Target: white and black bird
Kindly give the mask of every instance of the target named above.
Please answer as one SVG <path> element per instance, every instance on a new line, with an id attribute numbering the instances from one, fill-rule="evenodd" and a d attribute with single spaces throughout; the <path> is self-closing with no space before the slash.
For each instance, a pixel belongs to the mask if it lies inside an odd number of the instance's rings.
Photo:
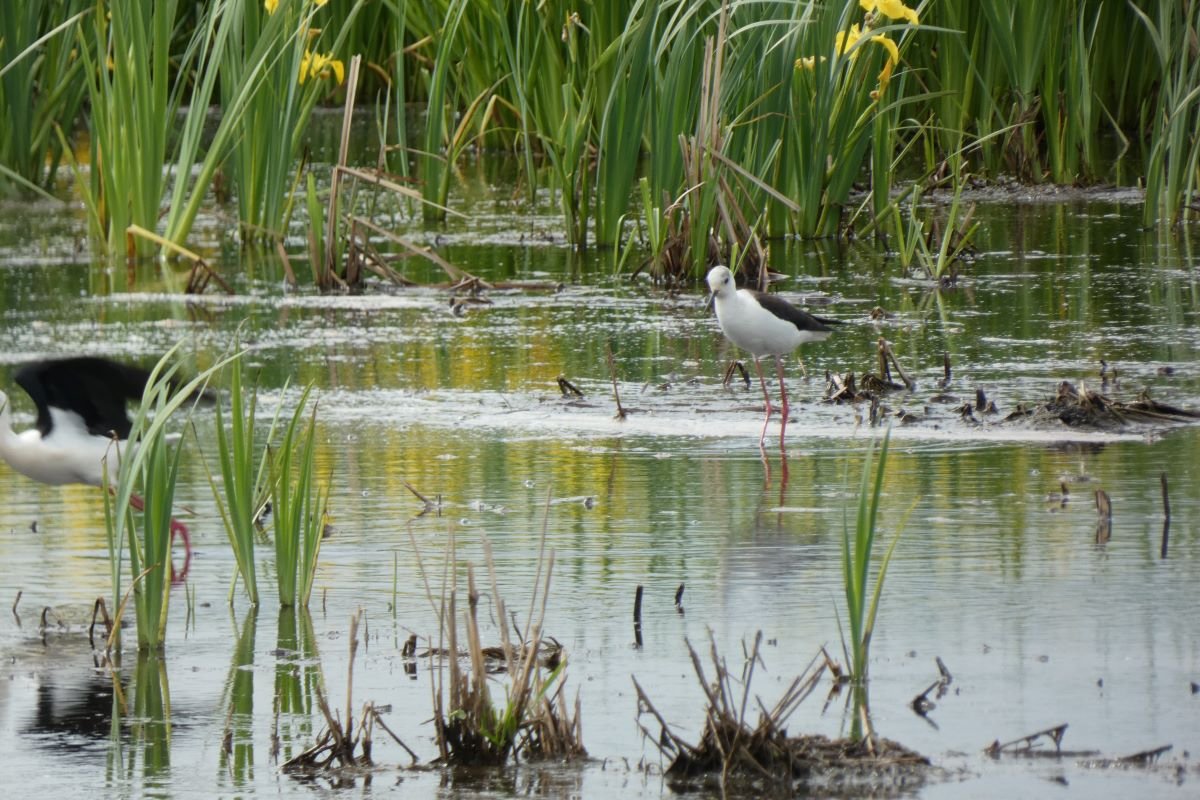
<path id="1" fill-rule="evenodd" d="M 777 296 L 753 290 L 737 288 L 731 271 L 726 266 L 714 266 L 705 278 L 711 292 L 719 324 L 725 337 L 735 345 L 752 355 L 764 394 L 766 414 L 760 440 L 762 446 L 773 409 L 759 359 L 766 356 L 774 356 L 782 396 L 780 444 L 782 448 L 789 411 L 789 406 L 783 375 L 782 358 L 804 343 L 825 340 L 832 332 L 831 325 L 841 324 L 840 320 L 827 319 L 809 314 Z"/>
<path id="2" fill-rule="evenodd" d="M 105 482 L 104 470 L 107 463 L 109 486 L 116 486 L 119 464 L 117 452 L 123 452 L 133 427 L 127 412 L 127 402 L 141 400 L 151 374 L 147 370 L 98 357 L 73 357 L 32 362 L 19 367 L 14 380 L 32 398 L 37 410 L 36 427 L 16 434 L 12 429 L 12 414 L 8 396 L 0 390 L 0 457 L 19 473 L 43 484 L 59 485 L 76 483 L 103 486 Z M 190 542 L 187 527 L 172 518 L 171 537 L 179 536 L 190 556 Z M 136 508 L 141 508 L 143 502 L 136 495 L 130 500 Z"/>

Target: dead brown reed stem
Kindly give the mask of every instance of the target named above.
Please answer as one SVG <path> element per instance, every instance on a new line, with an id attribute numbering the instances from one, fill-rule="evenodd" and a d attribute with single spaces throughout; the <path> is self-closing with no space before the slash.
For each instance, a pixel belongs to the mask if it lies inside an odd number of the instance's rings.
<path id="1" fill-rule="evenodd" d="M 769 708 L 757 697 L 753 698 L 760 714 L 756 725 L 747 722 L 753 672 L 760 662 L 762 635 L 759 631 L 742 667 L 740 693 L 724 660 L 718 653 L 715 642 L 711 640 L 709 655 L 715 675 L 709 680 L 699 655 L 689 641 L 688 649 L 697 678 L 706 699 L 705 725 L 700 743 L 695 746 L 675 735 L 634 678 L 640 712 L 649 712 L 658 722 L 662 733 L 654 737 L 639 720 L 642 731 L 672 762 L 667 771 L 668 777 L 689 778 L 703 774 L 718 775 L 720 787 L 725 790 L 734 776 L 751 776 L 755 779 L 792 781 L 795 758 L 785 727 L 788 718 L 817 686 L 826 666 L 815 657 L 789 686 L 777 702 Z"/>
<path id="2" fill-rule="evenodd" d="M 353 673 L 359 641 L 358 632 L 364 617 L 364 610 L 360 609 L 350 620 L 349 647 L 345 722 L 332 710 L 319 682 L 314 687 L 318 707 L 326 721 L 326 726 L 318 736 L 314 744 L 282 765 L 282 770 L 290 772 L 311 772 L 321 770 L 363 767 L 373 765 L 372 753 L 374 726 L 378 725 L 417 762 L 416 755 L 383 721 L 379 711 L 372 701 L 363 705 L 356 728 L 352 714 Z"/>
<path id="3" fill-rule="evenodd" d="M 1164 516 L 1161 540 L 1160 557 L 1165 560 L 1168 554 L 1169 534 L 1171 516 L 1168 489 L 1168 478 L 1167 474 L 1164 470 L 1160 475 L 1161 490 L 1164 510 Z"/>
<path id="4" fill-rule="evenodd" d="M 441 763 L 499 765 L 515 754 L 530 758 L 554 755 L 558 757 L 586 754 L 582 746 L 578 699 L 573 716 L 562 694 L 565 663 L 560 654 L 543 663 L 543 626 L 554 566 L 554 552 L 545 547 L 550 498 L 549 494 L 525 635 L 516 646 L 510 633 L 507 607 L 500 595 L 490 541 L 484 536 L 482 542 L 501 647 L 484 648 L 478 618 L 480 596 L 473 565 L 467 565 L 467 606 L 462 615 L 465 650 L 459 654 L 457 575 L 453 528 L 449 540 L 439 617 L 446 648 L 440 655 L 446 674 L 439 668 L 433 683 L 434 722 Z M 490 695 L 488 655 L 502 659 L 508 682 L 503 706 L 497 706 Z"/>
<path id="5" fill-rule="evenodd" d="M 614 417 L 619 420 L 624 420 L 628 414 L 621 404 L 619 393 L 616 369 L 615 358 L 612 351 L 611 344 L 606 342 L 607 363 L 610 371 L 610 376 L 612 384 L 617 411 Z"/>

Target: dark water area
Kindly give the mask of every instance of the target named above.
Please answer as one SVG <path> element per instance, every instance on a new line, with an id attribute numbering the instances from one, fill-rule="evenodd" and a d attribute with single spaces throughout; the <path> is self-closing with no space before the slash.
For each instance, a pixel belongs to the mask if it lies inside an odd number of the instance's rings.
<path id="1" fill-rule="evenodd" d="M 1200 427 L 1162 423 L 1088 432 L 1044 422 L 1001 420 L 1019 404 L 1045 403 L 1064 379 L 1128 402 L 1145 389 L 1159 402 L 1200 409 L 1200 264 L 1193 234 L 1139 230 L 1140 206 L 1121 200 L 980 204 L 977 254 L 954 289 L 934 290 L 867 245 L 772 243 L 772 268 L 786 275 L 776 290 L 846 324 L 827 342 L 801 348 L 808 376 L 787 360 L 793 412 L 785 458 L 769 438 L 765 464 L 757 444 L 763 408 L 759 387 L 720 383 L 734 349 L 723 341 L 700 288 L 674 294 L 614 276 L 612 252 L 577 255 L 501 191 L 472 173 L 471 220 L 409 234 L 483 279 L 547 284 L 486 293 L 490 302 L 455 317 L 444 288 L 374 286 L 359 296 L 326 296 L 285 288 L 275 259 L 240 255 L 218 210 L 199 227 L 206 251 L 238 291 L 183 299 L 152 266 L 129 273 L 92 265 L 78 211 L 8 208 L 0 227 L 0 386 L 24 359 L 82 352 L 149 361 L 179 342 L 194 368 L 208 367 L 240 338 L 259 377 L 263 408 L 291 407 L 310 381 L 319 400 L 319 465 L 331 488 L 334 534 L 323 546 L 311 616 L 278 613 L 270 548 L 259 549 L 263 607 L 255 616 L 238 593 L 227 603 L 234 564 L 200 454 L 213 458 L 213 419 L 198 415 L 176 501 L 188 507 L 196 552 L 186 587 L 173 591 L 165 660 L 142 662 L 128 649 L 116 678 L 95 669 L 82 622 L 94 598 L 110 593 L 101 494 L 88 487 L 45 488 L 0 467 L 0 602 L 16 611 L 0 615 L 0 747 L 9 777 L 33 796 L 272 796 L 291 791 L 354 797 L 395 787 L 415 796 L 659 796 L 668 793 L 656 748 L 640 736 L 633 675 L 684 739 L 700 739 L 704 699 L 684 642 L 706 649 L 710 637 L 739 672 L 744 643 L 764 633 L 763 664 L 752 689 L 769 704 L 825 645 L 838 660 L 842 526 L 851 524 L 870 428 L 865 409 L 824 403 L 825 373 L 875 370 L 878 338 L 886 337 L 918 388 L 887 400 L 921 419 L 894 428 L 880 510 L 886 542 L 908 516 L 888 574 L 872 649 L 870 698 L 876 730 L 930 757 L 938 771 L 910 794 L 923 797 L 1189 797 L 1195 795 L 1200 611 Z M 374 772 L 307 784 L 280 772 L 279 763 L 309 745 L 323 724 L 312 697 L 318 681 L 344 715 L 349 617 L 362 608 L 366 626 L 354 668 L 353 702 L 391 706 L 383 719 L 426 762 L 434 757 L 430 659 L 405 660 L 400 649 L 411 633 L 437 641 L 437 608 L 452 533 L 460 578 L 468 562 L 485 575 L 485 539 L 493 554 L 498 592 L 525 625 L 543 533 L 556 558 L 544 631 L 565 646 L 568 696 L 579 695 L 587 763 L 473 771 L 412 770 L 403 750 L 377 735 Z M 1063 748 L 1096 756 L 991 760 L 982 748 L 1068 722 Z M 788 731 L 840 735 L 849 730 L 844 696 L 825 704 L 826 683 L 793 716 Z M 939 656 L 955 679 L 926 719 L 908 706 L 938 675 Z M 1092 763 L 1173 744 L 1153 768 L 1103 768 Z M 1113 500 L 1112 540 L 1096 544 L 1096 489 Z M 965 422 L 954 410 L 979 388 L 1000 410 Z M 1161 474 L 1168 476 L 1171 515 L 1167 558 L 1162 558 Z M 641 648 L 635 647 L 631 610 L 636 586 L 645 587 Z M 497 638 L 490 588 L 480 610 L 486 644 Z M 424 284 L 445 280 L 435 268 L 412 263 L 404 271 Z M 611 348 L 626 420 L 617 420 L 607 354 Z M 31 404 L 12 390 L 18 429 L 32 425 Z M 440 513 L 426 513 L 404 483 L 441 500 Z M 583 399 L 561 397 L 560 374 L 583 390 Z M 953 380 L 942 391 L 943 354 L 949 354 Z"/>

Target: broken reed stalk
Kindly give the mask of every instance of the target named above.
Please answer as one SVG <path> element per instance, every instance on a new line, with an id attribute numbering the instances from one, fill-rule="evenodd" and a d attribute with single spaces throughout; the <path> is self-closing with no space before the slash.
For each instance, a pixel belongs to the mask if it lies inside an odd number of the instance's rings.
<path id="1" fill-rule="evenodd" d="M 625 420 L 627 413 L 620 401 L 616 370 L 615 360 L 610 343 L 606 342 L 606 347 L 607 361 L 609 368 L 617 410 L 615 418 L 619 420 Z"/>
<path id="2" fill-rule="evenodd" d="M 1002 752 L 1019 753 L 1033 752 L 1043 738 L 1047 738 L 1054 742 L 1056 753 L 1061 752 L 1061 746 L 1062 740 L 1068 727 L 1068 722 L 1036 732 L 1002 744 L 997 739 L 983 752 L 997 758 Z"/>
<path id="3" fill-rule="evenodd" d="M 1168 481 L 1167 474 L 1164 470 L 1160 475 L 1161 488 L 1164 512 L 1163 528 L 1162 532 L 1160 557 L 1165 560 L 1168 554 L 1169 532 L 1171 515 L 1168 491 Z"/>
<path id="4" fill-rule="evenodd" d="M 636 646 L 640 649 L 643 645 L 641 618 L 642 605 L 644 589 L 640 584 L 636 586 L 633 616 L 634 630 Z"/>
<path id="5" fill-rule="evenodd" d="M 1096 526 L 1095 538 L 1096 544 L 1105 544 L 1110 540 L 1112 529 L 1112 508 L 1110 496 L 1103 489 L 1097 489 L 1094 496 L 1099 519 Z"/>
<path id="6" fill-rule="evenodd" d="M 910 391 L 914 391 L 916 387 L 915 382 L 903 370 L 889 342 L 881 336 L 878 340 L 879 362 L 879 376 L 886 381 L 890 381 L 890 373 L 889 362 L 895 369 L 905 387 Z"/>

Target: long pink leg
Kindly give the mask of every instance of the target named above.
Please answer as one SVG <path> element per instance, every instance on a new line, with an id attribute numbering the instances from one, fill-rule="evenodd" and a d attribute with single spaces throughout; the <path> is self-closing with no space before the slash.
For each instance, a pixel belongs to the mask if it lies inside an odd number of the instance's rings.
<path id="1" fill-rule="evenodd" d="M 784 379 L 782 360 L 779 356 L 775 356 L 775 360 L 781 393 L 782 403 L 782 418 L 780 440 L 781 451 L 784 446 L 784 436 L 789 414 L 789 404 Z"/>
<path id="2" fill-rule="evenodd" d="M 177 539 L 181 539 L 185 552 L 185 558 L 183 568 L 176 573 L 173 563 L 171 566 L 172 574 L 172 583 L 181 583 L 186 579 L 190 566 L 190 560 L 192 553 L 188 528 L 182 523 L 172 517 L 170 523 L 171 541 L 172 547 Z M 136 494 L 131 494 L 130 503 L 135 509 L 140 511 L 144 510 L 144 500 Z"/>
<path id="3" fill-rule="evenodd" d="M 759 358 L 755 356 L 754 361 L 764 396 L 766 413 L 763 428 L 760 434 L 760 449 L 764 446 L 766 432 L 773 409 L 765 382 Z"/>

